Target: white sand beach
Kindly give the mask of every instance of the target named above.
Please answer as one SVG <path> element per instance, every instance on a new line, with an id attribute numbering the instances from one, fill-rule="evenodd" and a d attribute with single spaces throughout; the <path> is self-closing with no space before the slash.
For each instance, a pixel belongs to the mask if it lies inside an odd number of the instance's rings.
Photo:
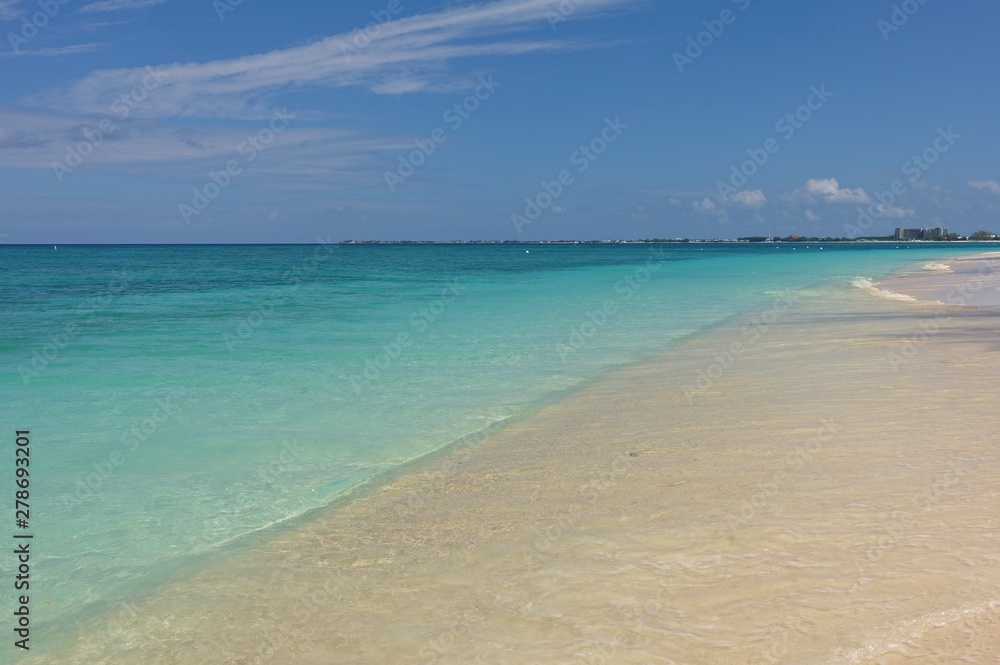
<path id="1" fill-rule="evenodd" d="M 352 502 L 193 577 L 178 581 L 100 625 L 59 663 L 267 663 L 323 665 L 330 663 L 996 663 L 1000 604 L 1000 423 L 995 390 L 1000 358 L 1000 311 L 976 306 L 988 298 L 947 305 L 947 291 L 967 284 L 992 259 L 943 261 L 953 269 L 881 281 L 878 288 L 915 295 L 916 301 L 884 300 L 846 284 L 777 295 L 769 306 L 636 366 L 620 370 L 482 441 L 470 441 Z"/>
<path id="2" fill-rule="evenodd" d="M 1000 252 L 976 256 L 957 257 L 940 262 L 931 262 L 923 266 L 924 271 L 880 280 L 877 287 L 923 301 L 979 307 L 1000 308 Z"/>

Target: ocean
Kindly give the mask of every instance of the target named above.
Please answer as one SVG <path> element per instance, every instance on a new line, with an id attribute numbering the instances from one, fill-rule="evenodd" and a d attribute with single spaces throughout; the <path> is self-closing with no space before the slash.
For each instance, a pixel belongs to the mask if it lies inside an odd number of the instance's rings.
<path id="1" fill-rule="evenodd" d="M 33 657 L 67 644 L 82 626 L 205 566 L 257 546 L 282 529 L 308 524 L 315 516 L 342 506 L 464 437 L 509 426 L 619 368 L 671 351 L 677 344 L 764 308 L 781 295 L 829 284 L 851 289 L 853 280 L 919 269 L 928 261 L 989 248 L 966 243 L 873 243 L 477 245 L 339 245 L 319 242 L 311 245 L 249 246 L 23 246 L 0 246 L 0 400 L 4 405 L 4 474 L 13 479 L 14 432 L 28 429 L 31 439 L 32 627 Z M 0 558 L 3 579 L 14 575 L 11 556 Z M 12 615 L 12 593 L 0 597 L 4 617 Z"/>

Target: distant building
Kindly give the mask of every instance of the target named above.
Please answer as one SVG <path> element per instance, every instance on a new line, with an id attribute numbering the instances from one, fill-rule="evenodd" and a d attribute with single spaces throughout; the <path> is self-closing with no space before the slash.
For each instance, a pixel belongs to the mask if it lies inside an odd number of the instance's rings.
<path id="1" fill-rule="evenodd" d="M 898 240 L 933 240 L 946 238 L 948 235 L 948 229 L 944 227 L 937 227 L 933 228 L 895 228 L 895 238 Z"/>

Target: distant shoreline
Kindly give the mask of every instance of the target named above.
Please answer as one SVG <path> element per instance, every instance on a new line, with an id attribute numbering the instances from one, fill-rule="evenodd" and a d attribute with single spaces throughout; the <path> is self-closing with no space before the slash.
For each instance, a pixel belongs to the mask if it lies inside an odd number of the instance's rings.
<path id="1" fill-rule="evenodd" d="M 202 652 L 254 656 L 262 663 L 286 662 L 289 648 L 316 662 L 476 662 L 514 648 L 523 661 L 563 662 L 567 653 L 628 662 L 826 662 L 853 653 L 858 663 L 903 663 L 899 643 L 915 654 L 995 655 L 997 568 L 989 565 L 997 540 L 984 525 L 996 512 L 995 473 L 1000 453 L 995 444 L 995 318 L 972 308 L 930 308 L 869 297 L 839 281 L 790 291 L 711 328 L 657 354 L 617 369 L 480 438 L 465 438 L 351 502 L 296 523 L 253 546 L 169 581 L 144 598 L 96 618 L 85 636 L 49 660 L 70 663 L 196 662 Z M 927 279 L 966 282 L 959 262 L 935 251 L 932 261 L 950 262 L 953 274 L 927 267 Z M 400 630 L 378 632 L 388 617 L 398 618 Z"/>
<path id="2" fill-rule="evenodd" d="M 707 239 L 688 238 L 672 239 L 617 239 L 595 240 L 346 240 L 337 242 L 324 240 L 321 244 L 338 245 L 492 245 L 527 246 L 538 245 L 588 245 L 701 244 L 772 244 L 777 245 L 786 244 L 797 245 L 806 243 L 873 244 L 941 245 L 945 246 L 970 244 L 989 245 L 1000 245 L 1000 240 L 904 240 L 881 238 L 808 238 L 784 238 L 771 240 L 751 238 Z M 205 243 L 92 243 L 49 242 L 45 243 L 1 243 L 0 248 L 88 247 L 240 247 L 265 246 L 313 246 L 316 242 Z"/>
<path id="3" fill-rule="evenodd" d="M 689 244 L 693 243 L 730 244 L 800 244 L 804 242 L 817 243 L 904 243 L 911 244 L 1000 243 L 1000 240 L 900 240 L 892 238 L 801 238 L 761 239 L 752 237 L 747 238 L 713 239 L 691 239 L 687 238 L 669 239 L 649 239 L 577 240 L 452 240 L 448 241 L 426 240 L 345 240 L 338 244 L 345 245 L 553 245 L 576 244 Z"/>

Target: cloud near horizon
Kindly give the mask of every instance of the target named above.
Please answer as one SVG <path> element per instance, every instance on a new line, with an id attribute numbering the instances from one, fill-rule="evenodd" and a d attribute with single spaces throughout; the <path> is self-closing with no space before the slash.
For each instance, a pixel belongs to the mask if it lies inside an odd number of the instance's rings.
<path id="1" fill-rule="evenodd" d="M 879 203 L 875 205 L 875 211 L 879 216 L 887 218 L 901 218 L 915 216 L 915 211 L 914 210 L 897 206 L 889 206 Z"/>
<path id="2" fill-rule="evenodd" d="M 807 194 L 829 203 L 865 204 L 871 202 L 871 197 L 861 188 L 852 189 L 848 188 L 841 188 L 837 179 L 833 178 L 825 179 L 811 179 L 807 181 L 805 190 Z"/>
<path id="3" fill-rule="evenodd" d="M 746 190 L 737 192 L 728 196 L 725 200 L 742 205 L 749 208 L 760 208 L 766 203 L 767 199 L 762 190 Z"/>
<path id="4" fill-rule="evenodd" d="M 971 181 L 967 183 L 969 187 L 986 191 L 991 193 L 1000 195 L 1000 183 L 993 180 L 985 180 L 983 181 Z"/>

